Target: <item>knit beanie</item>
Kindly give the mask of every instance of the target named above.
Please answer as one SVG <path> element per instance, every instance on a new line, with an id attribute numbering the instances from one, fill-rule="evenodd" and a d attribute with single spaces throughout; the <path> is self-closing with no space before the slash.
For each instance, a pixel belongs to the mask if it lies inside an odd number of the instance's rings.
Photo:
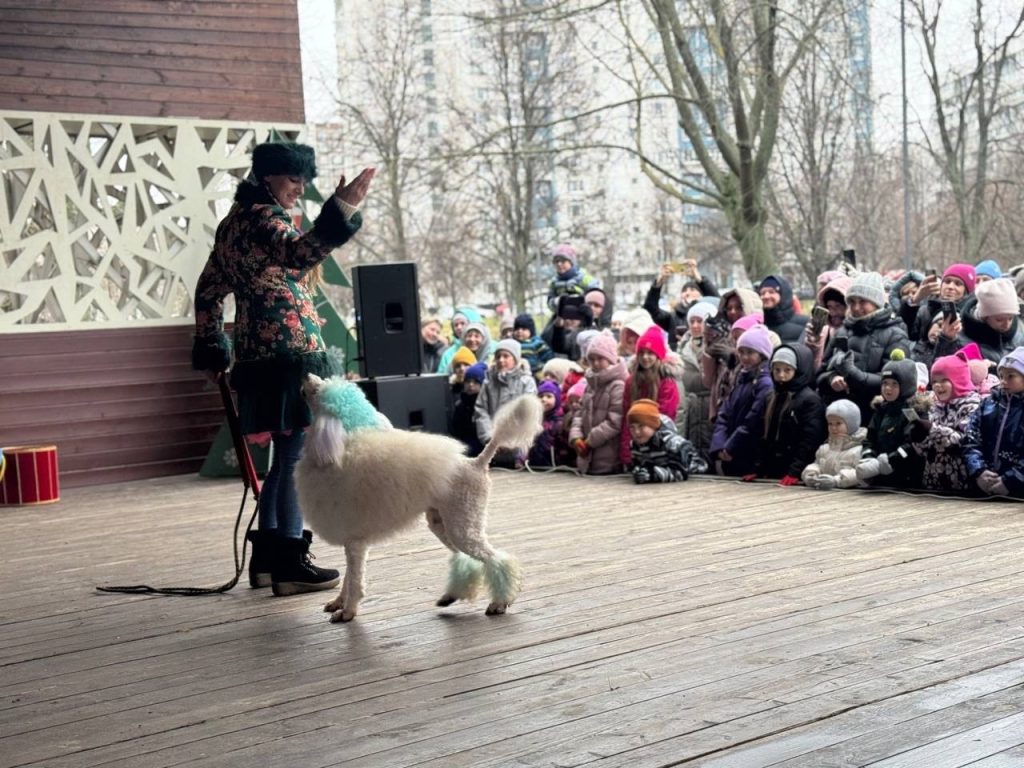
<path id="1" fill-rule="evenodd" d="M 567 243 L 560 243 L 553 248 L 551 253 L 552 261 L 563 260 L 568 260 L 574 266 L 576 266 L 577 260 L 577 253 L 573 246 Z"/>
<path id="2" fill-rule="evenodd" d="M 993 279 L 997 279 L 1002 277 L 1002 271 L 997 262 L 993 260 L 989 259 L 980 262 L 974 267 L 976 277 L 983 275 L 987 276 Z"/>
<path id="3" fill-rule="evenodd" d="M 976 275 L 974 267 L 968 264 L 957 263 L 949 266 L 943 273 L 943 278 L 952 277 L 959 279 L 964 284 L 966 293 L 969 294 L 974 292 L 976 283 Z"/>
<path id="4" fill-rule="evenodd" d="M 614 337 L 609 334 L 601 333 L 594 337 L 590 342 L 587 348 L 587 357 L 597 356 L 608 360 L 613 364 L 618 363 L 617 345 Z"/>
<path id="5" fill-rule="evenodd" d="M 503 332 L 507 329 L 514 329 L 514 320 L 512 316 L 506 314 L 501 317 L 499 324 L 499 332 Z"/>
<path id="6" fill-rule="evenodd" d="M 640 399 L 632 404 L 627 414 L 627 422 L 631 424 L 635 423 L 644 425 L 653 429 L 658 429 L 661 424 L 661 416 L 658 405 L 655 401 L 648 399 Z"/>
<path id="7" fill-rule="evenodd" d="M 292 142 L 269 142 L 255 146 L 252 155 L 252 170 L 255 177 L 262 181 L 266 176 L 279 175 L 300 176 L 308 182 L 317 177 L 315 162 L 315 150 L 310 146 Z"/>
<path id="8" fill-rule="evenodd" d="M 831 281 L 820 289 L 817 294 L 817 301 L 819 305 L 824 306 L 830 300 L 838 301 L 845 304 L 848 291 L 855 280 L 851 277 L 843 275 Z"/>
<path id="9" fill-rule="evenodd" d="M 818 275 L 816 279 L 816 284 L 819 290 L 838 278 L 846 276 L 844 272 L 840 270 L 826 270 Z"/>
<path id="10" fill-rule="evenodd" d="M 879 308 L 887 305 L 887 296 L 884 278 L 879 272 L 864 272 L 855 276 L 846 293 L 846 300 L 857 298 L 867 301 Z"/>
<path id="11" fill-rule="evenodd" d="M 494 352 L 495 357 L 499 351 L 504 351 L 510 354 L 514 359 L 517 366 L 521 360 L 521 345 L 517 340 L 509 338 L 501 340 L 494 345 Z"/>
<path id="12" fill-rule="evenodd" d="M 731 330 L 737 330 L 744 332 L 758 325 L 763 325 L 763 313 L 759 312 L 754 312 L 740 318 L 731 325 Z"/>
<path id="13" fill-rule="evenodd" d="M 758 290 L 765 288 L 769 288 L 781 292 L 781 283 L 777 277 L 769 275 L 762 280 L 759 285 Z"/>
<path id="14" fill-rule="evenodd" d="M 741 335 L 737 341 L 737 349 L 744 348 L 750 349 L 759 353 L 766 360 L 771 359 L 774 347 L 768 333 L 768 329 L 762 325 L 755 325 Z"/>
<path id="15" fill-rule="evenodd" d="M 636 345 L 636 350 L 637 354 L 644 350 L 648 350 L 652 352 L 659 361 L 663 361 L 667 353 L 667 346 L 664 333 L 660 327 L 656 325 L 651 325 L 640 337 Z"/>
<path id="16" fill-rule="evenodd" d="M 1001 359 L 997 369 L 1008 368 L 1024 375 L 1024 347 L 1017 347 Z"/>
<path id="17" fill-rule="evenodd" d="M 567 393 L 567 398 L 570 399 L 581 400 L 586 390 L 587 385 L 587 381 L 585 378 L 581 378 L 580 380 L 570 387 Z"/>
<path id="18" fill-rule="evenodd" d="M 489 331 L 487 330 L 486 326 L 479 322 L 470 322 L 463 328 L 462 338 L 464 341 L 466 334 L 470 331 L 477 331 L 482 337 L 485 344 L 490 337 Z"/>
<path id="19" fill-rule="evenodd" d="M 798 367 L 797 356 L 794 350 L 787 346 L 782 346 L 775 349 L 771 357 L 771 364 L 779 363 L 787 365 L 796 370 Z"/>
<path id="20" fill-rule="evenodd" d="M 474 381 L 481 383 L 486 379 L 487 367 L 485 363 L 480 362 L 472 365 L 467 369 L 464 376 L 464 380 L 469 381 Z"/>
<path id="21" fill-rule="evenodd" d="M 717 300 L 713 301 L 708 301 L 701 299 L 694 303 L 687 311 L 687 322 L 689 323 L 695 317 L 705 320 L 709 317 L 717 315 L 718 309 L 717 304 Z"/>
<path id="22" fill-rule="evenodd" d="M 906 399 L 914 395 L 917 390 L 918 380 L 918 370 L 916 364 L 911 359 L 901 359 L 887 362 L 883 367 L 880 375 L 882 380 L 893 379 L 899 384 L 900 399 Z"/>
<path id="23" fill-rule="evenodd" d="M 939 378 L 949 379 L 953 392 L 953 398 L 960 398 L 976 389 L 971 377 L 970 367 L 967 359 L 958 354 L 936 358 L 933 362 L 930 375 L 932 383 Z"/>
<path id="24" fill-rule="evenodd" d="M 462 363 L 471 366 L 477 362 L 476 357 L 473 352 L 464 346 L 460 346 L 453 355 L 452 362 L 453 367 L 455 364 Z"/>
<path id="25" fill-rule="evenodd" d="M 586 359 L 588 347 L 591 341 L 602 332 L 595 329 L 585 329 L 580 331 L 576 335 L 576 343 L 580 351 L 580 355 L 581 359 Z"/>
<path id="26" fill-rule="evenodd" d="M 1018 315 L 1020 311 L 1020 306 L 1013 282 L 1005 278 L 1000 278 L 984 282 L 977 286 L 977 314 L 980 319 L 1002 314 Z"/>
<path id="27" fill-rule="evenodd" d="M 972 342 L 965 345 L 958 350 L 957 354 L 962 356 L 966 361 L 985 360 L 979 345 L 975 342 Z"/>
<path id="28" fill-rule="evenodd" d="M 854 403 L 847 399 L 840 399 L 830 404 L 826 410 L 826 417 L 831 416 L 838 416 L 846 423 L 848 434 L 852 435 L 861 427 L 861 413 L 859 407 Z"/>
<path id="29" fill-rule="evenodd" d="M 654 323 L 649 312 L 641 308 L 632 311 L 625 319 L 623 325 L 623 329 L 630 331 L 638 337 L 642 336 Z"/>
<path id="30" fill-rule="evenodd" d="M 553 376 L 556 382 L 561 385 L 571 366 L 576 365 L 566 358 L 552 358 L 544 364 L 541 370 L 541 376 Z"/>
<path id="31" fill-rule="evenodd" d="M 537 388 L 538 396 L 542 394 L 549 394 L 553 396 L 555 401 L 555 411 L 560 407 L 562 398 L 560 386 L 553 381 L 547 380 L 540 383 Z"/>
<path id="32" fill-rule="evenodd" d="M 536 327 L 535 322 L 531 315 L 525 313 L 516 316 L 513 323 L 513 329 L 525 329 L 529 330 L 532 336 L 536 336 Z"/>

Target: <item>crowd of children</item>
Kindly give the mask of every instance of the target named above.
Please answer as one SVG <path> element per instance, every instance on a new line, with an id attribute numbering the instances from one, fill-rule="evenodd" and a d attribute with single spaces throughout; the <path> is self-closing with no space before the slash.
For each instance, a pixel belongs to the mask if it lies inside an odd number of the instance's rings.
<path id="1" fill-rule="evenodd" d="M 820 276 L 815 307 L 806 316 L 792 299 L 793 289 L 782 275 L 768 276 L 754 291 L 737 287 L 715 296 L 695 297 L 690 280 L 672 313 L 642 309 L 618 314 L 618 322 L 604 328 L 584 304 L 566 301 L 592 290 L 595 281 L 578 267 L 575 250 L 563 243 L 552 256 L 562 268 L 548 291 L 560 353 L 544 341 L 532 316 L 520 315 L 502 325 L 502 338 L 493 343 L 478 314 L 464 307 L 447 360 L 455 403 L 450 431 L 476 455 L 490 439 L 492 418 L 500 405 L 524 393 L 542 399 L 545 427 L 528 453 L 498 456 L 501 466 L 539 468 L 569 466 L 586 475 L 630 474 L 637 484 L 681 481 L 696 473 L 713 472 L 750 481 L 764 479 L 821 490 L 875 486 L 961 495 L 1024 496 L 1024 326 L 1021 319 L 1022 276 L 1004 277 L 993 263 L 951 265 L 941 274 L 892 276 L 849 269 Z M 660 293 L 667 272 L 663 269 L 651 290 Z"/>

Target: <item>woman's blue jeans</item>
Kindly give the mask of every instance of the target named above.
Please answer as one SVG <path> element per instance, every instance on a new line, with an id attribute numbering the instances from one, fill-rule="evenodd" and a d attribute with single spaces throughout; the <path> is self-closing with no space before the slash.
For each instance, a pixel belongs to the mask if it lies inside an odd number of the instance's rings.
<path id="1" fill-rule="evenodd" d="M 266 532 L 275 530 L 279 535 L 290 538 L 301 538 L 303 527 L 302 518 L 297 499 L 294 480 L 294 469 L 300 455 L 304 440 L 304 434 L 300 429 L 289 434 L 275 433 L 272 438 L 273 450 L 271 466 L 262 486 L 259 507 L 259 531 Z"/>

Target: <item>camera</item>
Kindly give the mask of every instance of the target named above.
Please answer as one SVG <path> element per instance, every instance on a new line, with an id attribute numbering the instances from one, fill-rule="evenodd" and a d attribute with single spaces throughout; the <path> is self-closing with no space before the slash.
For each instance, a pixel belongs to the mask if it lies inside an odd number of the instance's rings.
<path id="1" fill-rule="evenodd" d="M 842 260 L 846 263 L 855 268 L 857 265 L 857 261 L 855 251 L 854 249 L 842 249 Z"/>
<path id="2" fill-rule="evenodd" d="M 815 305 L 811 311 L 811 329 L 815 336 L 819 336 L 829 320 L 829 313 L 828 309 L 819 305 Z"/>

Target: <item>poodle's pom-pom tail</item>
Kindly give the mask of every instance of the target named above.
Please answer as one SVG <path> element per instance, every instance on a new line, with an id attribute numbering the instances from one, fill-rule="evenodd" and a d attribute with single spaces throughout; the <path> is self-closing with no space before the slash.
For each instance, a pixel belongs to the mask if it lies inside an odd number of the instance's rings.
<path id="1" fill-rule="evenodd" d="M 326 466 L 330 464 L 341 464 L 343 458 L 347 433 L 344 427 L 340 421 L 327 414 L 317 414 L 306 436 L 303 449 L 304 456 L 308 457 L 311 462 L 318 466 Z"/>
<path id="2" fill-rule="evenodd" d="M 484 567 L 483 563 L 461 552 L 454 552 L 450 560 L 448 582 L 446 589 L 446 594 L 459 600 L 473 600 L 477 595 L 484 576 Z"/>
<path id="3" fill-rule="evenodd" d="M 543 407 L 538 397 L 534 395 L 522 395 L 501 407 L 495 416 L 493 435 L 485 450 L 476 460 L 477 466 L 486 466 L 498 449 L 515 449 L 528 451 L 537 435 L 543 430 Z"/>
<path id="4" fill-rule="evenodd" d="M 521 570 L 518 560 L 511 556 L 499 551 L 494 558 L 484 564 L 484 576 L 492 599 L 495 603 L 506 604 L 511 604 L 520 593 L 522 579 Z"/>

